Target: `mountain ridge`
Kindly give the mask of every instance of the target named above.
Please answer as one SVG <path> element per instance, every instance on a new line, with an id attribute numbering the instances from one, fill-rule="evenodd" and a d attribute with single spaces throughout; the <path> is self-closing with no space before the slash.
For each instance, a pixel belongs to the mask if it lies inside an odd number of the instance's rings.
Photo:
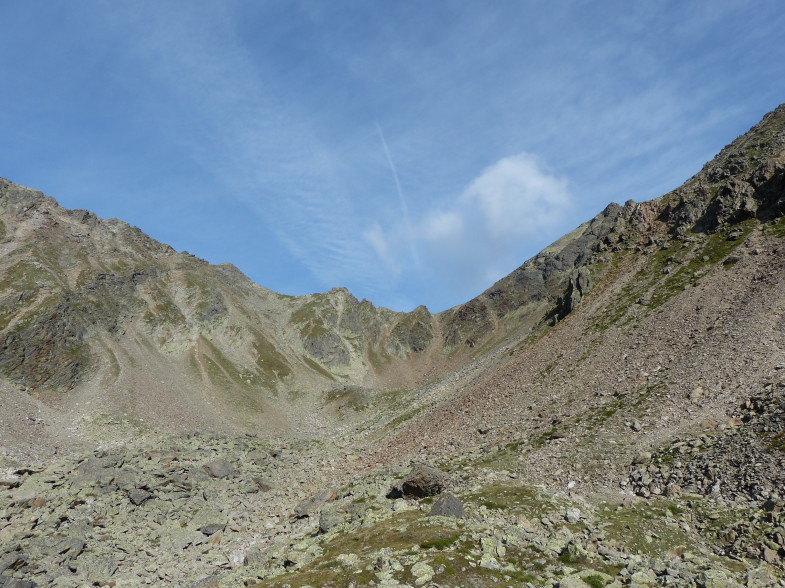
<path id="1" fill-rule="evenodd" d="M 405 387 L 447 373 L 465 358 L 477 356 L 506 340 L 566 317 L 593 286 L 597 258 L 605 251 L 648 246 L 671 235 L 678 239 L 713 232 L 725 224 L 756 216 L 762 219 L 780 216 L 785 208 L 781 196 L 785 155 L 785 105 L 775 109 L 745 135 L 731 143 L 680 188 L 645 203 L 609 204 L 601 213 L 558 240 L 472 300 L 434 315 L 422 306 L 408 313 L 398 313 L 356 299 L 345 287 L 299 297 L 281 295 L 254 283 L 231 264 L 211 265 L 185 252 L 181 254 L 117 219 L 102 220 L 86 210 L 68 211 L 41 193 L 0 180 L 3 224 L 0 233 L 6 252 L 18 240 L 17 263 L 5 269 L 2 334 L 0 368 L 6 377 L 29 389 L 76 387 L 100 364 L 104 373 L 118 360 L 112 350 L 97 360 L 88 340 L 97 328 L 104 344 L 133 325 L 139 339 L 165 353 L 188 353 L 193 380 L 214 391 L 227 384 L 260 411 L 276 393 L 287 390 L 287 378 L 304 382 L 305 388 L 327 391 L 333 383 L 374 387 L 394 371 Z M 253 333 L 242 345 L 230 341 L 237 329 Z M 32 295 L 40 306 L 38 319 L 29 312 Z M 30 280 L 41 280 L 40 289 Z"/>
<path id="2" fill-rule="evenodd" d="M 343 287 L 301 297 L 284 296 L 254 284 L 231 265 L 212 265 L 156 242 L 124 223 L 65 209 L 27 189 L 0 180 L 0 582 L 217 586 L 452 585 L 593 586 L 773 586 L 785 578 L 785 294 L 785 104 L 727 147 L 680 187 L 654 200 L 610 205 L 468 302 L 434 315 L 423 306 L 402 314 L 359 300 Z"/>

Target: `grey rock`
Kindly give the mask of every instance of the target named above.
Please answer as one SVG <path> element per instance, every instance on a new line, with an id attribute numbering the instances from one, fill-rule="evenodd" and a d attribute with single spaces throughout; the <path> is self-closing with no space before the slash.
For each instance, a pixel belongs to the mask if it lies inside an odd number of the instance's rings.
<path id="1" fill-rule="evenodd" d="M 561 550 L 560 559 L 566 562 L 575 562 L 580 561 L 588 556 L 587 552 L 579 542 L 575 540 L 570 540 L 565 547 Z"/>
<path id="2" fill-rule="evenodd" d="M 197 530 L 206 536 L 211 536 L 218 532 L 223 531 L 226 526 L 226 523 L 215 523 L 211 524 L 204 525 L 198 528 Z"/>
<path id="3" fill-rule="evenodd" d="M 580 510 L 576 509 L 577 508 L 567 509 L 565 519 L 566 517 L 567 522 L 573 524 L 578 522 L 581 518 L 581 514 Z"/>
<path id="4" fill-rule="evenodd" d="M 333 490 L 327 490 L 302 501 L 296 506 L 293 512 L 295 518 L 302 518 L 307 517 L 320 511 L 325 504 L 332 502 L 337 499 L 337 493 Z"/>
<path id="5" fill-rule="evenodd" d="M 411 568 L 411 574 L 416 578 L 415 583 L 418 587 L 430 581 L 433 577 L 435 572 L 433 568 L 426 563 L 421 561 L 414 564 Z"/>
<path id="6" fill-rule="evenodd" d="M 223 459 L 215 459 L 203 465 L 204 470 L 210 477 L 217 478 L 226 478 L 234 475 L 235 471 L 229 462 Z"/>
<path id="7" fill-rule="evenodd" d="M 689 397 L 690 400 L 695 402 L 698 401 L 706 395 L 706 391 L 701 387 L 696 387 L 690 392 Z"/>
<path id="8" fill-rule="evenodd" d="M 218 588 L 221 584 L 221 577 L 218 575 L 212 575 L 201 579 L 191 584 L 191 588 Z"/>
<path id="9" fill-rule="evenodd" d="M 260 467 L 265 467 L 269 465 L 270 459 L 270 455 L 261 451 L 253 451 L 247 455 L 248 460 L 252 463 Z"/>
<path id="10" fill-rule="evenodd" d="M 271 490 L 274 488 L 274 484 L 270 479 L 264 478 L 254 477 L 256 478 L 252 478 L 253 483 L 257 486 L 258 490 L 262 492 L 266 492 Z"/>
<path id="11" fill-rule="evenodd" d="M 0 575 L 7 570 L 14 570 L 18 569 L 22 567 L 26 564 L 26 560 L 19 554 L 15 553 L 11 553 L 3 557 L 0 561 Z"/>
<path id="12" fill-rule="evenodd" d="M 568 279 L 567 290 L 560 302 L 560 310 L 558 318 L 561 319 L 574 310 L 591 287 L 589 271 L 586 267 L 581 267 L 572 271 Z"/>
<path id="13" fill-rule="evenodd" d="M 678 496 L 681 492 L 681 487 L 677 484 L 673 483 L 667 485 L 665 491 L 665 495 L 668 497 L 673 497 Z"/>
<path id="14" fill-rule="evenodd" d="M 442 516 L 460 518 L 464 518 L 464 507 L 462 502 L 450 493 L 442 493 L 435 501 L 428 515 L 429 517 L 436 516 Z"/>
<path id="15" fill-rule="evenodd" d="M 57 553 L 64 555 L 69 559 L 75 559 L 82 553 L 86 545 L 83 539 L 76 537 L 70 537 L 57 544 L 56 549 Z"/>
<path id="16" fill-rule="evenodd" d="M 411 473 L 402 481 L 392 487 L 386 498 L 392 499 L 404 497 L 409 498 L 421 498 L 438 495 L 447 489 L 451 483 L 450 477 L 439 470 L 425 463 L 416 463 L 413 467 Z"/>
<path id="17" fill-rule="evenodd" d="M 347 520 L 349 516 L 347 512 L 336 510 L 329 510 L 325 509 L 320 513 L 319 524 L 319 530 L 322 534 L 326 533 L 335 527 L 341 524 Z"/>
<path id="18" fill-rule="evenodd" d="M 130 502 L 136 506 L 140 506 L 149 499 L 153 498 L 154 495 L 148 491 L 140 488 L 136 488 L 129 491 L 128 495 Z"/>
<path id="19" fill-rule="evenodd" d="M 18 579 L 6 576 L 0 576 L 0 587 L 7 588 L 34 588 L 38 585 L 35 582 L 27 580 Z"/>
<path id="20" fill-rule="evenodd" d="M 90 584 L 96 586 L 101 585 L 105 585 L 116 572 L 118 568 L 118 564 L 111 555 L 103 554 L 99 556 L 86 554 L 80 561 L 79 568 L 79 572 L 84 574 Z"/>
<path id="21" fill-rule="evenodd" d="M 768 547 L 763 547 L 762 554 L 763 558 L 767 563 L 774 564 L 778 563 L 780 559 L 777 551 Z"/>
<path id="22" fill-rule="evenodd" d="M 111 485 L 117 475 L 117 471 L 114 467 L 114 461 L 110 459 L 92 457 L 80 463 L 75 472 L 74 482 L 80 485 L 89 486 L 100 486 L 105 488 Z"/>

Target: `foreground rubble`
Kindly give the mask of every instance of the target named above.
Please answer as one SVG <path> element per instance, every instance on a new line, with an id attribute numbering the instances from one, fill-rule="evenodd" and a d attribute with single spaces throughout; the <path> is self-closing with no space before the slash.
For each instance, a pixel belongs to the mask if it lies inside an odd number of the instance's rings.
<path id="1" fill-rule="evenodd" d="M 411 468 L 352 474 L 340 466 L 344 455 L 338 446 L 312 441 L 273 442 L 248 436 L 236 437 L 201 434 L 99 449 L 88 455 L 61 456 L 45 467 L 10 470 L 0 480 L 0 586 L 346 586 L 467 586 L 770 586 L 779 582 L 782 527 L 779 503 L 747 501 L 743 505 L 718 497 L 684 494 L 643 499 L 624 492 L 615 497 L 582 496 L 531 484 L 513 472 L 494 466 L 494 453 L 488 448 L 437 464 L 414 463 Z"/>

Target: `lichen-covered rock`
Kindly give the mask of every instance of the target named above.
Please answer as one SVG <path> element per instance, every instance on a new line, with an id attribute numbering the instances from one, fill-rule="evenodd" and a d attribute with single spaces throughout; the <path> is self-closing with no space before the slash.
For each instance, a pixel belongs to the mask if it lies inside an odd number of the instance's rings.
<path id="1" fill-rule="evenodd" d="M 319 521 L 319 533 L 326 533 L 349 519 L 349 513 L 344 510 L 334 509 L 323 509 L 320 514 Z"/>
<path id="2" fill-rule="evenodd" d="M 216 459 L 208 462 L 203 465 L 205 472 L 210 476 L 214 478 L 226 478 L 234 475 L 235 471 L 232 465 L 226 459 Z"/>
<path id="3" fill-rule="evenodd" d="M 318 513 L 325 504 L 335 501 L 337 497 L 336 491 L 332 489 L 328 489 L 302 501 L 294 508 L 293 515 L 297 518 L 303 518 Z"/>
<path id="4" fill-rule="evenodd" d="M 137 488 L 129 491 L 128 496 L 131 503 L 136 506 L 140 506 L 145 502 L 153 497 L 154 495 L 145 489 Z"/>

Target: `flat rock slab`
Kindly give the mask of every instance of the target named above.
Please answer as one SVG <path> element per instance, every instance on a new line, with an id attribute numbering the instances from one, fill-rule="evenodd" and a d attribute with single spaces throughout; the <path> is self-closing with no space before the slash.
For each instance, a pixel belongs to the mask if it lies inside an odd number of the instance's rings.
<path id="1" fill-rule="evenodd" d="M 337 499 L 337 493 L 331 489 L 322 492 L 299 503 L 295 508 L 293 513 L 296 518 L 303 518 L 319 512 L 324 505 Z"/>
<path id="2" fill-rule="evenodd" d="M 206 536 L 211 536 L 218 532 L 223 531 L 226 526 L 226 523 L 217 523 L 213 524 L 210 524 L 202 526 L 197 530 Z"/>
<path id="3" fill-rule="evenodd" d="M 118 476 L 120 470 L 114 466 L 116 461 L 110 459 L 91 457 L 79 464 L 75 470 L 73 476 L 73 482 L 78 485 L 85 486 L 99 486 L 106 487 L 112 484 Z"/>
<path id="4" fill-rule="evenodd" d="M 229 462 L 223 459 L 217 459 L 204 464 L 203 467 L 208 476 L 215 478 L 224 478 L 232 476 L 235 474 L 235 470 Z"/>
<path id="5" fill-rule="evenodd" d="M 11 577 L 5 576 L 0 576 L 0 587 L 7 588 L 34 588 L 38 585 L 35 582 L 26 580 L 16 579 Z"/>
<path id="6" fill-rule="evenodd" d="M 134 489 L 128 492 L 129 501 L 136 506 L 139 506 L 148 500 L 154 497 L 154 495 L 148 491 L 143 489 Z"/>

